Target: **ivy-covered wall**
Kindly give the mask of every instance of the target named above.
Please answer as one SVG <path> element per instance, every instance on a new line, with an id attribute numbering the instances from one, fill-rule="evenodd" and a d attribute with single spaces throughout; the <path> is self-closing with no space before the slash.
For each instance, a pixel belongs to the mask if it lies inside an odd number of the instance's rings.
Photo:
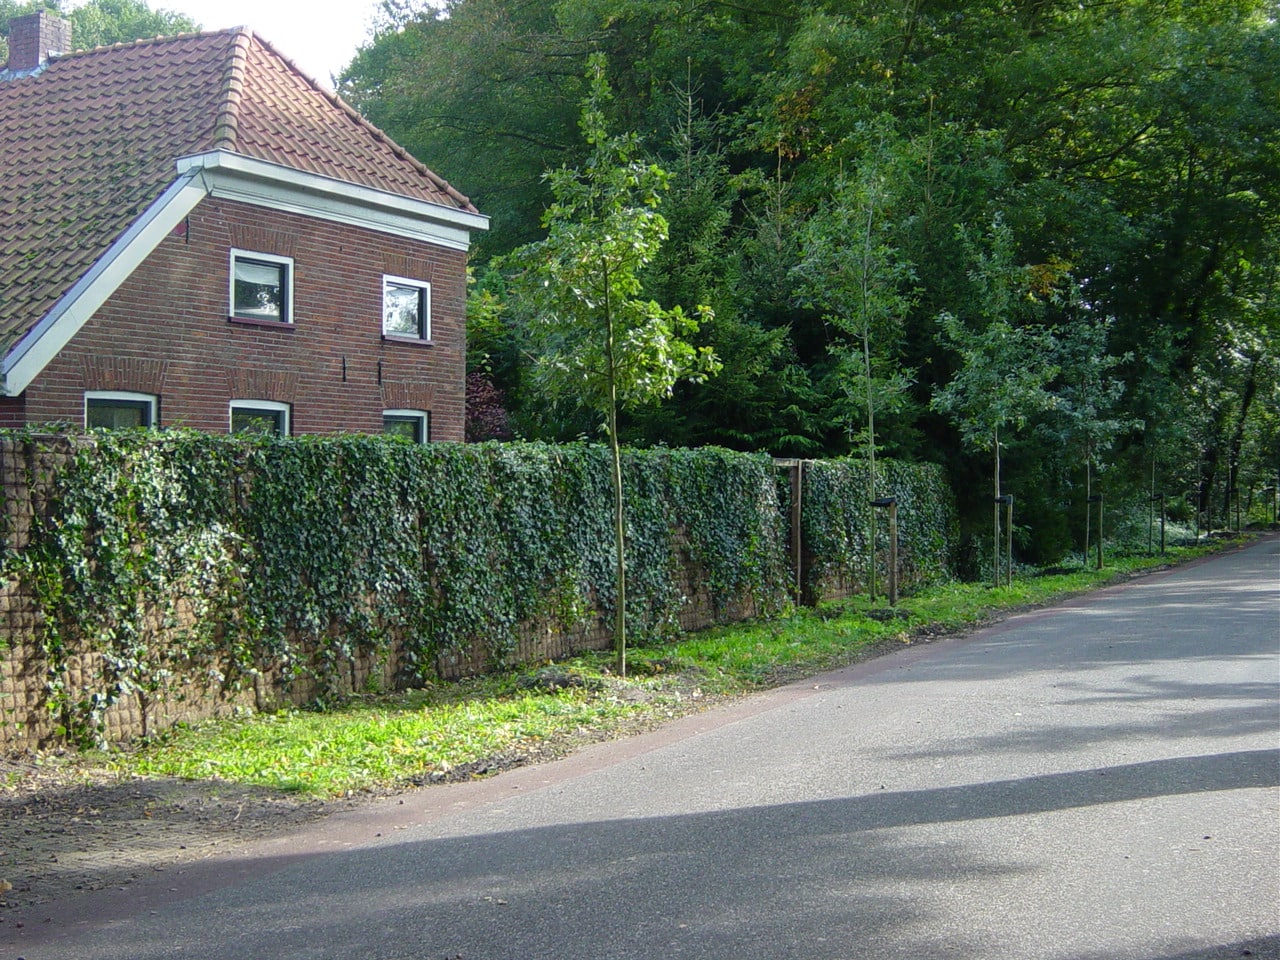
<path id="1" fill-rule="evenodd" d="M 866 589 L 868 578 L 870 524 L 867 503 L 867 466 L 864 460 L 838 459 L 806 462 L 802 517 L 802 541 L 805 546 L 804 590 L 808 597 L 826 599 Z M 947 577 L 958 526 L 954 497 L 941 466 L 930 464 L 911 464 L 881 460 L 876 467 L 876 498 L 893 497 L 897 503 L 899 585 L 904 591 Z M 882 511 L 877 518 L 876 541 L 877 574 L 882 594 L 886 590 L 889 533 L 887 516 Z"/>
<path id="2" fill-rule="evenodd" d="M 67 438 L 0 437 L 4 553 L 0 574 L 0 617 L 8 647 L 0 652 L 0 746 L 17 747 L 55 740 L 121 739 L 235 705 L 320 699 L 353 689 L 455 676 L 515 661 L 550 658 L 610 643 L 613 587 L 607 451 L 596 445 L 495 444 L 418 446 L 378 436 L 247 439 L 174 431 Z M 792 602 L 787 509 L 779 497 L 779 471 L 768 457 L 711 449 L 630 451 L 626 458 L 630 627 L 638 640 L 782 610 Z M 804 521 L 811 575 L 851 583 L 859 574 L 856 463 L 809 466 Z M 949 503 L 922 468 L 891 464 L 885 471 L 900 497 L 904 564 L 916 581 L 944 573 Z M 931 504 L 918 519 L 907 504 Z"/>

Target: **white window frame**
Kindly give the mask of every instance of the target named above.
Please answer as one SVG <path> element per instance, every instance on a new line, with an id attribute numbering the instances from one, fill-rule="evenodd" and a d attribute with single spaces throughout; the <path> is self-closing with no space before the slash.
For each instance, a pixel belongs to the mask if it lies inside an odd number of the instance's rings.
<path id="1" fill-rule="evenodd" d="M 244 399 L 230 400 L 228 419 L 228 432 L 233 433 L 234 414 L 237 409 L 244 410 L 258 410 L 269 411 L 283 415 L 281 419 L 282 431 L 277 436 L 290 436 L 292 429 L 292 417 L 290 404 L 266 400 Z"/>
<path id="2" fill-rule="evenodd" d="M 231 247 L 229 259 L 228 292 L 228 316 L 233 319 L 244 322 L 286 325 L 292 325 L 295 320 L 294 277 L 294 260 L 290 257 L 264 253 Z M 235 293 L 236 263 L 238 259 L 277 265 L 285 268 L 284 301 L 283 318 L 276 320 L 237 314 Z"/>
<path id="3" fill-rule="evenodd" d="M 430 411 L 415 409 L 383 409 L 384 428 L 386 419 L 390 417 L 406 420 L 412 419 L 418 421 L 420 429 L 421 443 L 425 444 L 431 442 L 430 430 L 431 422 Z"/>
<path id="4" fill-rule="evenodd" d="M 108 391 L 98 390 L 84 392 L 84 427 L 89 430 L 89 407 L 90 401 L 118 401 L 125 402 L 131 405 L 138 404 L 146 404 L 148 414 L 148 428 L 157 428 L 159 424 L 159 414 L 158 397 L 152 394 L 128 391 Z"/>
<path id="5" fill-rule="evenodd" d="M 427 342 L 431 340 L 432 328 L 432 309 L 431 282 L 384 274 L 382 280 L 382 334 L 386 338 Z M 418 335 L 406 334 L 402 332 L 388 330 L 386 326 L 386 313 L 387 291 L 390 284 L 417 288 L 420 292 L 420 327 Z"/>

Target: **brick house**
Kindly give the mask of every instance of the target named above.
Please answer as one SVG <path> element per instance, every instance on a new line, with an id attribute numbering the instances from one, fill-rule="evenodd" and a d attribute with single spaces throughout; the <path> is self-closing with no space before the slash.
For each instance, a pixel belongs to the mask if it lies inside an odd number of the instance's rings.
<path id="1" fill-rule="evenodd" d="M 488 224 L 467 199 L 248 30 L 240 29 L 151 40 L 71 53 L 69 24 L 44 12 L 12 20 L 9 62 L 0 76 L 0 427 L 38 424 L 187 426 L 216 433 L 245 428 L 297 433 L 395 431 L 421 439 L 463 439 L 465 359 L 465 262 L 471 234 Z"/>

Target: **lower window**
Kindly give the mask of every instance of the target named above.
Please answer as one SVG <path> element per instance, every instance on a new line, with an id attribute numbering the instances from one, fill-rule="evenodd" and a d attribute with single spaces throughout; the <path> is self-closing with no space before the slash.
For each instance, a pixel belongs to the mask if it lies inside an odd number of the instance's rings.
<path id="1" fill-rule="evenodd" d="M 290 405 L 273 401 L 248 400 L 230 402 L 230 432 L 285 436 L 290 434 Z"/>
<path id="2" fill-rule="evenodd" d="M 129 392 L 103 391 L 91 391 L 85 393 L 85 428 L 121 429 L 154 427 L 158 425 L 157 399 L 154 395 Z"/>
<path id="3" fill-rule="evenodd" d="M 383 434 L 401 436 L 416 443 L 427 443 L 430 439 L 430 413 L 426 411 L 410 410 L 386 410 L 383 415 Z"/>

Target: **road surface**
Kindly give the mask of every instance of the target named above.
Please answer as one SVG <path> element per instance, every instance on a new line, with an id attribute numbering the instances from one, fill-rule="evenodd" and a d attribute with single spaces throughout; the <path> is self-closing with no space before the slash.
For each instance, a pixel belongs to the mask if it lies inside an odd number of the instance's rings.
<path id="1" fill-rule="evenodd" d="M 923 645 L 679 722 L 656 734 L 593 748 L 568 760 L 458 787 L 434 788 L 367 809 L 236 862 L 203 865 L 96 904 L 97 915 L 60 915 L 0 947 L 0 955 L 36 960 L 187 958 L 446 958 L 468 960 L 608 960 L 614 958 L 917 960 L 1202 960 L 1280 955 L 1280 543 L 1274 540 L 1010 620 L 965 638 Z"/>

